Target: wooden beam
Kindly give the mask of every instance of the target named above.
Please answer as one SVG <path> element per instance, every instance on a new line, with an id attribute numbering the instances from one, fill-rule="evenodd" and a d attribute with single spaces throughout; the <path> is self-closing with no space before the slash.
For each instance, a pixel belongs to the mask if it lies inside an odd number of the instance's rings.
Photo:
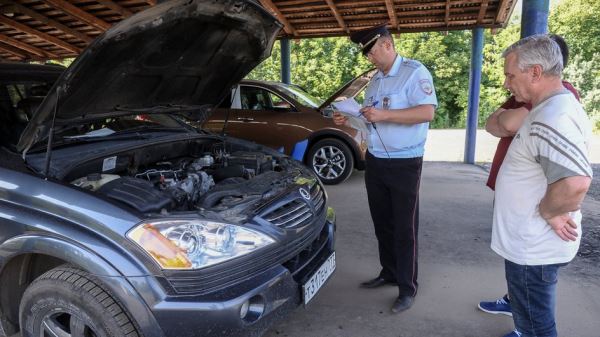
<path id="1" fill-rule="evenodd" d="M 133 13 L 127 9 L 121 6 L 113 1 L 103 0 L 96 0 L 97 2 L 114 11 L 118 13 L 124 18 L 126 18 L 132 15 Z"/>
<path id="2" fill-rule="evenodd" d="M 480 23 L 482 22 L 485 16 L 488 6 L 488 0 L 483 0 L 480 6 L 477 22 Z"/>
<path id="3" fill-rule="evenodd" d="M 66 26 L 55 20 L 49 18 L 31 9 L 24 6 L 11 1 L 12 5 L 6 9 L 12 11 L 10 12 L 19 13 L 25 15 L 33 19 L 38 21 L 43 24 L 61 31 L 66 34 L 70 35 L 83 41 L 88 44 L 92 42 L 93 38 L 83 33 L 71 28 Z M 4 11 L 5 13 L 8 11 Z"/>
<path id="4" fill-rule="evenodd" d="M 495 18 L 495 23 L 501 22 L 507 19 L 504 17 L 506 16 L 506 12 L 508 4 L 513 1 L 513 0 L 500 0 L 500 5 L 498 9 L 498 11 Z"/>
<path id="5" fill-rule="evenodd" d="M 22 53 L 14 48 L 9 48 L 9 46 L 4 46 L 0 45 L 0 51 L 2 51 L 13 55 L 21 59 L 25 59 L 28 57 L 27 55 Z"/>
<path id="6" fill-rule="evenodd" d="M 82 51 L 82 49 L 72 45 L 58 38 L 37 30 L 33 28 L 16 21 L 10 19 L 4 15 L 0 15 L 0 22 L 4 25 L 12 27 L 20 31 L 29 35 L 34 36 L 53 44 L 64 49 L 74 52 L 78 54 Z"/>
<path id="7" fill-rule="evenodd" d="M 38 48 L 25 43 L 7 36 L 3 34 L 0 34 L 0 42 L 2 42 L 30 53 L 37 55 L 41 57 L 58 58 L 58 55 Z"/>
<path id="8" fill-rule="evenodd" d="M 412 29 L 408 28 L 394 29 L 388 28 L 392 34 L 414 33 L 421 32 L 436 32 L 445 31 L 468 30 L 472 29 L 473 25 L 455 25 L 444 27 L 443 21 L 440 21 L 441 27 L 421 27 Z M 322 38 L 336 36 L 347 36 L 345 32 L 338 28 L 330 29 L 332 28 L 311 32 L 310 34 L 301 29 L 298 29 L 299 34 L 304 38 Z M 490 23 L 481 25 L 478 27 L 491 29 L 503 27 L 499 24 L 493 23 L 493 19 L 489 19 Z M 377 24 L 379 22 L 371 22 L 367 27 Z"/>
<path id="9" fill-rule="evenodd" d="M 271 0 L 260 0 L 260 2 L 263 6 L 264 7 L 272 12 L 276 17 L 284 26 L 284 30 L 288 35 L 292 35 L 296 36 L 298 34 L 297 33 L 294 28 L 285 17 L 281 12 L 274 4 Z"/>
<path id="10" fill-rule="evenodd" d="M 446 0 L 445 7 L 445 21 L 446 27 L 449 23 L 449 21 L 451 6 L 451 0 Z"/>
<path id="11" fill-rule="evenodd" d="M 349 34 L 351 32 L 350 31 L 345 22 L 342 16 L 339 12 L 333 0 L 326 0 L 326 1 L 334 15 L 337 21 L 340 26 L 345 32 Z"/>
<path id="12" fill-rule="evenodd" d="M 64 0 L 42 0 L 52 6 L 62 11 L 67 14 L 72 16 L 83 22 L 95 27 L 103 31 L 108 30 L 111 26 L 110 24 L 92 15 Z"/>
<path id="13" fill-rule="evenodd" d="M 389 18 L 390 18 L 391 25 L 395 28 L 399 27 L 398 26 L 397 16 L 395 10 L 394 5 L 394 1 L 392 0 L 385 0 L 385 2 Z"/>

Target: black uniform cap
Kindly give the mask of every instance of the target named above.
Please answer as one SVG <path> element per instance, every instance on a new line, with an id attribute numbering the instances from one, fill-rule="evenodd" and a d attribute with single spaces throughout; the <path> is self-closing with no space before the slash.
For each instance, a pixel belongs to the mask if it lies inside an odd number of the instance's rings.
<path id="1" fill-rule="evenodd" d="M 383 36 L 389 36 L 390 34 L 386 27 L 387 23 L 382 24 L 352 33 L 350 36 L 351 41 L 358 44 L 359 48 L 361 48 L 363 55 L 366 55 L 371 49 L 377 40 L 379 38 Z"/>

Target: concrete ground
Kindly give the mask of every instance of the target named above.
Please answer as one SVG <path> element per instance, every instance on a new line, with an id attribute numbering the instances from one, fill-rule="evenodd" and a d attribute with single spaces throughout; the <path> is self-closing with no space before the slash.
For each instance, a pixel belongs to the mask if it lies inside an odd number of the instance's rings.
<path id="1" fill-rule="evenodd" d="M 492 203 L 492 192 L 483 185 L 488 173 L 478 166 L 455 163 L 425 162 L 421 186 L 419 290 L 414 306 L 402 314 L 391 314 L 390 308 L 398 290 L 391 286 L 378 289 L 359 289 L 359 282 L 372 278 L 379 272 L 376 243 L 369 214 L 362 172 L 355 172 L 347 182 L 327 188 L 330 203 L 336 210 L 338 227 L 336 245 L 337 271 L 307 308 L 299 308 L 292 317 L 270 329 L 266 337 L 414 337 L 437 336 L 460 337 L 502 336 L 513 328 L 512 320 L 509 316 L 485 314 L 475 307 L 480 300 L 500 297 L 506 290 L 503 269 L 503 260 L 490 250 Z M 577 257 L 571 265 L 561 270 L 558 292 L 557 321 L 560 335 L 574 337 L 598 337 L 600 333 L 600 279 L 593 269 L 598 269 L 597 261 L 579 261 Z M 600 202 L 588 199 L 585 208 L 600 210 Z"/>
<path id="2" fill-rule="evenodd" d="M 419 243 L 419 291 L 413 308 L 401 314 L 391 314 L 390 309 L 398 290 L 391 286 L 378 289 L 360 289 L 357 284 L 375 276 L 379 271 L 377 248 L 367 203 L 363 172 L 355 171 L 349 180 L 340 185 L 327 187 L 330 205 L 336 209 L 338 227 L 336 245 L 337 271 L 307 308 L 299 308 L 294 315 L 269 330 L 265 337 L 429 337 L 461 337 L 502 336 L 513 329 L 512 318 L 502 315 L 492 315 L 481 312 L 475 307 L 480 300 L 497 298 L 506 292 L 502 258 L 490 250 L 492 206 L 493 192 L 484 186 L 488 171 L 484 166 L 463 164 L 464 130 L 432 130 L 429 136 L 422 178 Z M 557 323 L 560 336 L 579 337 L 599 337 L 600 331 L 600 257 L 578 257 L 568 266 L 561 270 L 558 288 Z M 478 135 L 476 162 L 491 162 L 497 140 L 480 131 Z M 584 229 L 600 224 L 600 202 L 587 197 L 584 207 Z M 600 148 L 600 137 L 595 137 L 593 148 Z M 600 158 L 594 157 L 592 162 L 600 163 Z"/>

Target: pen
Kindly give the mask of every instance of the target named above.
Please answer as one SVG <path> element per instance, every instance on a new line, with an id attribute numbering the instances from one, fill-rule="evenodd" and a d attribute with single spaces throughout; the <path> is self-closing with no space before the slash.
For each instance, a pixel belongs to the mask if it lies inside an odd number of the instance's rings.
<path id="1" fill-rule="evenodd" d="M 379 102 L 380 101 L 375 101 L 370 105 L 365 107 L 365 108 L 368 107 L 375 107 Z M 363 116 L 364 116 L 363 112 L 360 112 L 359 110 L 360 115 Z"/>

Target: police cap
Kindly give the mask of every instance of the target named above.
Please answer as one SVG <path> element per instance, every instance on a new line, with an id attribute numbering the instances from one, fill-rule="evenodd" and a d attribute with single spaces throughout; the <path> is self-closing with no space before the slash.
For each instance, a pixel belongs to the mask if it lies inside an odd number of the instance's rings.
<path id="1" fill-rule="evenodd" d="M 351 42 L 357 43 L 363 54 L 364 55 L 368 54 L 368 53 L 374 45 L 378 38 L 385 36 L 389 36 L 390 34 L 386 27 L 387 23 L 384 23 L 379 25 L 358 31 L 355 32 L 350 35 Z"/>

